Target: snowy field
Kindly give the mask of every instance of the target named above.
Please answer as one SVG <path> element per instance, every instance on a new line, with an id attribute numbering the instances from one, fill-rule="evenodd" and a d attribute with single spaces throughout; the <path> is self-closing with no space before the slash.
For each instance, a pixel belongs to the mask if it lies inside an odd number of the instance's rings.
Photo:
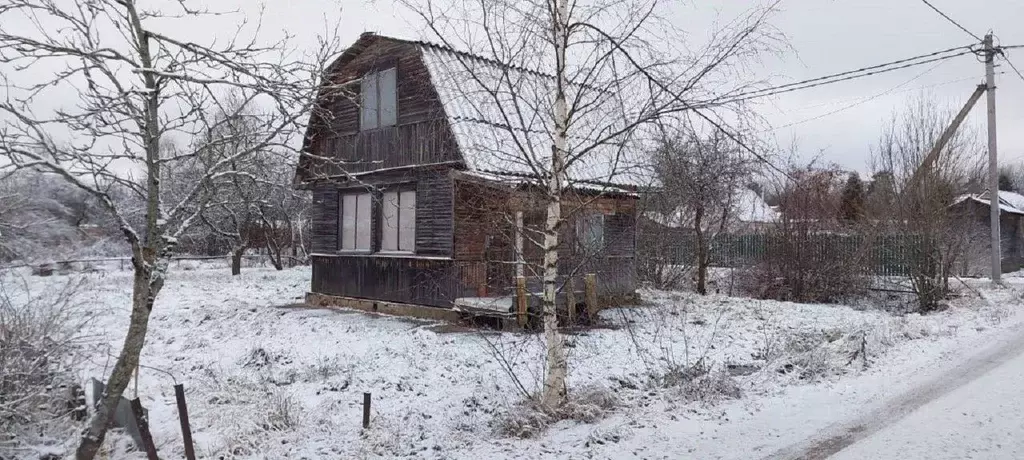
<path id="1" fill-rule="evenodd" d="M 898 316 L 868 308 L 867 302 L 851 307 L 801 304 L 644 291 L 644 306 L 607 310 L 601 314 L 607 327 L 571 333 L 569 391 L 581 407 L 576 420 L 540 421 L 522 406 L 522 392 L 537 390 L 541 377 L 543 350 L 539 335 L 468 331 L 427 322 L 342 311 L 286 307 L 301 301 L 310 284 L 308 266 L 288 270 L 246 269 L 240 277 L 230 277 L 227 268 L 174 270 L 154 309 L 136 391 L 150 412 L 150 423 L 159 452 L 166 458 L 183 458 L 172 385 L 184 383 L 198 452 L 201 458 L 607 458 L 758 458 L 806 438 L 825 426 L 862 414 L 897 392 L 1015 331 L 1020 322 L 1020 288 L 966 288 L 947 311 L 927 316 Z M 80 377 L 105 377 L 128 323 L 131 277 L 126 271 L 73 276 L 26 277 L 32 291 L 53 289 L 71 279 L 82 279 L 81 308 L 98 315 L 84 332 L 90 337 L 89 360 Z M 362 392 L 374 394 L 371 429 L 361 429 Z M 113 438 L 111 458 L 144 458 L 139 453 L 125 454 L 125 440 Z M 525 439 L 508 436 L 511 431 L 533 435 Z M 531 427 L 549 422 L 553 424 L 535 433 Z M 125 396 L 136 394 L 132 384 Z"/>

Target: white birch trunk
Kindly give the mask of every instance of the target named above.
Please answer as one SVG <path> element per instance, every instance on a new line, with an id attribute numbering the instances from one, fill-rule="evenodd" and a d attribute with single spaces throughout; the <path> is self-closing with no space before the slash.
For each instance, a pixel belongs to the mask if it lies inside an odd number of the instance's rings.
<path id="1" fill-rule="evenodd" d="M 568 134 L 568 111 L 565 90 L 567 85 L 566 72 L 566 61 L 568 0 L 556 0 L 556 6 L 553 12 L 553 38 L 555 49 L 557 86 L 554 103 L 554 145 L 552 151 L 551 170 L 547 186 L 548 201 L 544 241 L 543 282 L 543 321 L 546 346 L 546 370 L 541 405 L 550 410 L 559 407 L 566 401 L 567 360 L 563 337 L 558 329 L 557 308 L 558 246 L 558 230 L 561 219 L 561 201 Z"/>

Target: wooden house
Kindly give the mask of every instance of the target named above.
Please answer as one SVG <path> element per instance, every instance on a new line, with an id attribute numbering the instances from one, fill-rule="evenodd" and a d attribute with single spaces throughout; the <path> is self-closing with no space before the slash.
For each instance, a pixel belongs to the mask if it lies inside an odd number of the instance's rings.
<path id="1" fill-rule="evenodd" d="M 506 309 L 518 275 L 527 278 L 530 291 L 537 292 L 542 251 L 536 243 L 545 221 L 544 196 L 537 188 L 537 160 L 513 145 L 508 128 L 495 119 L 494 99 L 486 97 L 480 75 L 499 75 L 524 81 L 522 90 L 538 92 L 552 77 L 438 45 L 365 33 L 332 64 L 311 118 L 296 176 L 296 186 L 312 190 L 315 208 L 312 230 L 312 296 L 322 299 L 361 299 L 363 305 L 409 305 L 456 309 L 475 304 L 469 300 L 494 299 L 497 310 Z M 583 274 L 596 274 L 598 293 L 606 304 L 632 296 L 635 291 L 634 246 L 637 200 L 635 175 L 616 174 L 619 159 L 597 156 L 570 169 L 572 187 L 565 190 L 559 252 L 560 283 L 572 277 L 581 289 Z M 537 142 L 538 151 L 550 152 L 551 142 Z M 538 132 L 548 132 L 543 118 L 537 116 Z"/>
<path id="2" fill-rule="evenodd" d="M 962 258 L 964 275 L 985 276 L 990 270 L 990 196 L 988 192 L 979 194 L 963 195 L 950 207 L 960 225 L 960 230 L 970 243 L 966 247 Z M 1001 268 L 1004 273 L 1017 271 L 1024 268 L 1024 196 L 1008 191 L 999 191 Z"/>

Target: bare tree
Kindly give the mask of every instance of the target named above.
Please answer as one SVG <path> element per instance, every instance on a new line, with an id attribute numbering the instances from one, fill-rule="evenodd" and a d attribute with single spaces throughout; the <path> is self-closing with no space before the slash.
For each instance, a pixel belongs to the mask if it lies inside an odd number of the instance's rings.
<path id="1" fill-rule="evenodd" d="M 230 161 L 227 170 L 234 173 L 210 182 L 204 192 L 208 196 L 203 200 L 208 204 L 200 214 L 205 227 L 213 234 L 230 242 L 231 270 L 233 275 L 240 275 L 243 256 L 248 249 L 265 249 L 275 269 L 283 269 L 286 248 L 293 247 L 301 237 L 303 216 L 308 210 L 309 204 L 302 193 L 293 189 L 291 181 L 296 166 L 286 151 L 255 151 L 250 155 Z M 202 152 L 200 156 L 203 166 L 197 171 L 201 173 L 225 158 L 235 157 L 237 153 L 251 148 L 250 143 L 260 140 L 262 129 L 254 124 L 257 119 L 241 112 L 234 120 L 227 120 L 213 136 L 223 137 L 226 141 Z"/>
<path id="2" fill-rule="evenodd" d="M 960 216 L 955 215 L 951 207 L 959 196 L 968 191 L 973 176 L 984 156 L 975 131 L 968 126 L 961 127 L 930 165 L 922 166 L 924 159 L 953 118 L 955 113 L 924 94 L 910 101 L 904 110 L 893 115 L 891 123 L 883 130 L 877 147 L 873 152 L 873 166 L 876 171 L 884 171 L 891 174 L 894 192 L 892 204 L 884 215 L 875 216 L 882 234 L 914 235 L 919 241 L 909 265 L 911 285 L 922 311 L 933 311 L 947 294 L 949 277 L 956 261 L 970 240 L 970 232 L 959 223 Z"/>
<path id="3" fill-rule="evenodd" d="M 231 269 L 232 275 L 240 275 L 244 252 L 262 242 L 262 228 L 270 206 L 269 200 L 279 186 L 289 187 L 288 183 L 279 184 L 271 181 L 270 170 L 276 160 L 273 152 L 254 148 L 254 143 L 260 143 L 262 136 L 261 117 L 249 113 L 243 108 L 229 110 L 232 114 L 224 119 L 200 141 L 203 146 L 197 159 L 199 164 L 191 170 L 200 177 L 213 165 L 226 160 L 226 171 L 232 172 L 208 183 L 203 192 L 203 201 L 207 203 L 200 213 L 201 220 L 208 230 L 230 242 Z M 238 153 L 247 151 L 251 154 L 239 157 Z"/>
<path id="4" fill-rule="evenodd" d="M 532 182 L 530 189 L 541 191 L 545 228 L 535 242 L 543 252 L 543 262 L 537 269 L 543 279 L 542 314 L 547 353 L 541 406 L 551 411 L 566 401 L 567 357 L 557 319 L 559 231 L 570 216 L 562 208 L 568 192 L 576 187 L 603 189 L 636 171 L 645 127 L 667 114 L 691 109 L 690 101 L 712 101 L 748 86 L 741 76 L 744 62 L 774 48 L 778 37 L 766 21 L 773 7 L 756 7 L 746 15 L 712 33 L 712 39 L 690 55 L 676 46 L 686 42 L 684 34 L 660 17 L 669 4 L 658 0 L 577 2 L 568 0 L 464 0 L 442 5 L 431 0 L 405 0 L 427 25 L 431 36 L 449 47 L 482 56 L 500 65 L 487 67 L 472 59 L 459 59 L 451 63 L 453 85 L 447 85 L 464 100 L 456 109 L 469 118 L 487 120 L 492 126 L 471 149 L 488 152 L 479 169 L 512 172 Z"/>
<path id="5" fill-rule="evenodd" d="M 131 250 L 134 273 L 131 317 L 125 340 L 108 380 L 105 393 L 82 438 L 75 457 L 92 460 L 102 444 L 113 412 L 138 365 L 152 309 L 164 283 L 169 261 L 178 237 L 196 222 L 205 206 L 203 190 L 208 183 L 234 174 L 229 163 L 272 146 L 287 148 L 311 105 L 326 59 L 337 43 L 324 40 L 312 55 L 294 55 L 288 38 L 264 43 L 243 19 L 230 39 L 206 44 L 178 35 L 172 24 L 196 20 L 213 13 L 192 8 L 186 1 L 170 2 L 165 11 L 140 5 L 135 0 L 85 0 L 77 2 L 54 2 L 47 0 L 12 0 L 0 5 L 0 66 L 5 93 L 0 105 L 0 152 L 8 169 L 33 168 L 58 175 L 95 198 L 112 215 Z M 235 99 L 262 107 L 261 134 L 249 147 L 205 167 L 198 180 L 172 202 L 162 183 L 166 171 L 192 163 L 208 145 L 198 142 L 169 156 L 162 146 L 165 142 L 199 140 L 229 117 L 216 117 Z M 129 211 L 113 199 L 112 190 L 123 187 L 144 202 L 144 223 L 133 223 Z M 53 108 L 54 100 L 69 100 L 68 104 Z"/>
<path id="6" fill-rule="evenodd" d="M 707 294 L 708 271 L 711 263 L 711 247 L 717 236 L 727 231 L 730 224 L 734 223 L 740 192 L 753 173 L 753 160 L 732 140 L 716 129 L 706 136 L 689 130 L 682 131 L 664 128 L 651 158 L 661 187 L 661 200 L 670 213 L 671 226 L 692 231 L 694 240 L 696 276 L 694 288 L 701 295 Z"/>
<path id="7" fill-rule="evenodd" d="M 122 239 L 105 211 L 93 197 L 55 175 L 27 169 L 7 175 L 0 180 L 0 260 L 30 263 L 49 262 L 66 258 L 71 254 L 123 255 L 127 247 L 117 244 Z M 113 239 L 116 244 L 109 244 Z"/>
<path id="8" fill-rule="evenodd" d="M 1009 191 L 1020 194 L 1024 193 L 1024 163 L 1020 162 L 1014 162 L 1000 165 L 999 170 L 999 190 Z"/>

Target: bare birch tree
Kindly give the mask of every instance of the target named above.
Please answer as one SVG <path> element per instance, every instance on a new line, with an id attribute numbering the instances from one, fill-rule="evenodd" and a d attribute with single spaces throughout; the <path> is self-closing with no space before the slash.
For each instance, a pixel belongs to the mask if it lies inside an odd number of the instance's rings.
<path id="1" fill-rule="evenodd" d="M 537 242 L 545 255 L 538 271 L 543 279 L 542 312 L 546 350 L 546 368 L 540 403 L 547 410 L 557 409 L 566 399 L 567 356 L 557 318 L 559 230 L 569 218 L 562 206 L 573 188 L 607 189 L 609 184 L 632 182 L 623 178 L 641 174 L 638 157 L 647 127 L 665 114 L 687 110 L 690 102 L 710 101 L 738 91 L 748 84 L 742 76 L 743 64 L 778 45 L 776 32 L 766 23 L 773 7 L 756 7 L 743 16 L 712 32 L 707 43 L 699 45 L 695 54 L 682 51 L 687 45 L 684 34 L 662 17 L 668 1 L 468 0 L 441 3 L 430 0 L 403 0 L 429 26 L 429 38 L 451 48 L 486 58 L 492 65 L 482 65 L 477 60 L 461 58 L 449 64 L 453 79 L 445 90 L 458 93 L 462 103 L 452 108 L 467 119 L 486 120 L 490 127 L 470 149 L 487 153 L 471 160 L 477 169 L 517 173 L 543 194 L 544 228 Z"/>
<path id="2" fill-rule="evenodd" d="M 289 37 L 264 42 L 243 17 L 228 38 L 206 42 L 181 35 L 174 25 L 203 19 L 215 13 L 194 8 L 185 0 L 164 3 L 165 11 L 130 0 L 84 0 L 76 2 L 55 2 L 48 0 L 10 0 L 0 5 L 0 73 L 4 90 L 0 106 L 0 151 L 7 169 L 33 168 L 57 175 L 94 197 L 114 219 L 131 249 L 134 272 L 131 317 L 122 348 L 107 380 L 106 390 L 81 439 L 76 458 L 93 459 L 102 444 L 114 410 L 138 365 L 153 307 L 163 285 L 178 236 L 195 223 L 205 206 L 202 190 L 210 183 L 234 174 L 229 163 L 271 146 L 288 147 L 310 107 L 327 57 L 334 52 L 335 40 L 325 40 L 310 54 L 293 53 Z M 198 180 L 172 201 L 162 182 L 166 171 L 189 164 L 209 145 L 192 141 L 215 129 L 224 117 L 215 117 L 234 99 L 263 108 L 260 134 L 248 147 L 203 168 Z M 145 202 L 144 221 L 138 225 L 112 197 L 112 190 L 123 188 Z M 165 142 L 174 141 L 192 147 L 170 151 L 161 148 Z"/>

